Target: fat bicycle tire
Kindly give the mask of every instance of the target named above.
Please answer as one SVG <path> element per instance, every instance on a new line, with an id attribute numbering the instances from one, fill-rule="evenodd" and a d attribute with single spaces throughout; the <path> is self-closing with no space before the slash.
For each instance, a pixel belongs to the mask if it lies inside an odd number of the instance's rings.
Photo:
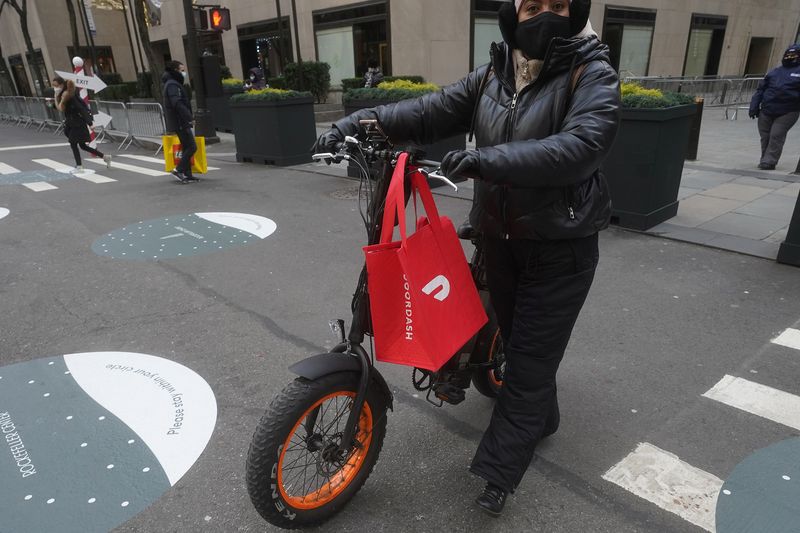
<path id="1" fill-rule="evenodd" d="M 469 361 L 474 364 L 480 364 L 495 361 L 498 357 L 504 360 L 502 339 L 495 315 L 491 311 L 488 323 L 478 332 L 472 354 Z M 472 382 L 477 391 L 488 398 L 496 398 L 502 387 L 505 364 L 499 367 L 476 368 L 472 376 Z"/>
<path id="2" fill-rule="evenodd" d="M 341 435 L 359 384 L 359 374 L 354 372 L 340 372 L 314 380 L 298 378 L 289 384 L 273 399 L 255 430 L 248 453 L 246 468 L 247 489 L 254 507 L 265 520 L 283 529 L 296 529 L 321 524 L 340 511 L 365 483 L 378 459 L 385 435 L 387 402 L 382 392 L 373 386 L 369 388 L 356 433 L 356 439 L 362 445 L 353 449 L 342 467 L 341 461 L 328 461 L 323 456 L 337 446 L 336 435 Z M 321 407 L 313 438 L 320 449 L 312 451 L 303 424 L 308 414 L 318 405 Z M 300 473 L 292 470 L 302 470 L 303 476 L 316 472 L 321 481 L 328 480 L 317 489 L 315 483 L 308 484 L 304 476 L 299 490 L 293 486 L 300 483 Z M 295 464 L 303 458 L 313 461 L 302 466 Z M 330 406 L 335 403 L 335 416 Z M 293 460 L 295 451 L 301 456 Z"/>

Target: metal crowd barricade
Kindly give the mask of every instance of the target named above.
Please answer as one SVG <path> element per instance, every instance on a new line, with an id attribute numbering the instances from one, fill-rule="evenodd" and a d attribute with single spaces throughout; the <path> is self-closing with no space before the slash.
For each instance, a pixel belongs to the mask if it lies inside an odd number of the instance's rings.
<path id="1" fill-rule="evenodd" d="M 157 103 L 127 103 L 129 126 L 129 132 L 131 137 L 128 146 L 132 143 L 144 140 L 157 144 L 158 148 L 155 154 L 157 155 L 163 148 L 162 137 L 165 133 L 165 126 L 163 109 L 161 105 Z"/>
<path id="2" fill-rule="evenodd" d="M 26 100 L 32 125 L 38 126 L 37 131 L 41 131 L 46 126 L 47 118 L 47 114 L 45 98 L 36 97 L 26 98 Z"/>
<path id="3" fill-rule="evenodd" d="M 97 111 L 105 113 L 111 116 L 111 122 L 100 130 L 100 135 L 99 140 L 101 140 L 107 135 L 112 138 L 123 138 L 119 146 L 118 150 L 122 149 L 127 143 L 129 145 L 131 140 L 130 123 L 128 115 L 128 109 L 125 103 L 114 101 L 96 101 Z"/>
<path id="4" fill-rule="evenodd" d="M 6 96 L 0 96 L 0 119 L 5 121 L 9 121 L 13 119 L 15 115 L 14 113 L 13 102 L 12 97 Z"/>
<path id="5" fill-rule="evenodd" d="M 55 127 L 54 134 L 61 132 L 64 127 L 64 121 L 61 112 L 56 108 L 55 98 L 46 98 L 45 101 L 46 114 L 45 127 Z"/>
<path id="6" fill-rule="evenodd" d="M 14 98 L 14 104 L 15 104 L 17 120 L 16 125 L 22 125 L 26 127 L 31 124 L 31 120 L 28 112 L 27 103 L 24 98 L 26 97 L 18 96 Z"/>

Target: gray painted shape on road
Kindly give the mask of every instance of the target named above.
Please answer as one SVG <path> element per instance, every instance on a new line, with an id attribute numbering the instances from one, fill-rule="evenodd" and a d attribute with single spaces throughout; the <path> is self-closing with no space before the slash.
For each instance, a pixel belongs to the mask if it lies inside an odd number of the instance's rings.
<path id="1" fill-rule="evenodd" d="M 27 171 L 3 175 L 0 175 L 0 185 L 14 185 L 39 182 L 51 182 L 69 179 L 73 177 L 71 174 L 50 169 L 42 169 L 44 170 Z"/>
<path id="2" fill-rule="evenodd" d="M 70 374 L 61 356 L 20 363 L 0 368 L 0 433 L 6 437 L 0 440 L 0 481 L 2 488 L 0 503 L 1 530 L 17 533 L 56 531 L 63 533 L 87 533 L 108 531 L 130 519 L 159 498 L 170 486 L 168 478 L 155 455 L 129 427 L 87 395 Z M 22 453 L 22 449 L 11 449 L 16 443 L 15 433 L 19 436 L 35 473 L 24 476 L 12 452 Z"/>
<path id="3" fill-rule="evenodd" d="M 761 533 L 784 533 L 797 530 L 800 523 L 800 449 L 800 437 L 783 441 L 755 452 L 736 467 L 730 477 L 723 485 L 716 509 L 716 533 L 744 533 L 757 531 Z"/>

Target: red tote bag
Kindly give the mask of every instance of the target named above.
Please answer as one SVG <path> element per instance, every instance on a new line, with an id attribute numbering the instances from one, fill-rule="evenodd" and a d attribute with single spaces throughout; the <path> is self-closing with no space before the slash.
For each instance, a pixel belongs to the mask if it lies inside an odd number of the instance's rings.
<path id="1" fill-rule="evenodd" d="M 408 237 L 406 230 L 404 185 L 408 155 L 402 154 L 397 163 L 387 195 L 380 243 L 365 247 L 370 303 L 377 359 L 381 361 L 437 371 L 471 338 L 475 335 L 488 320 L 470 272 L 469 266 L 451 220 L 446 217 L 440 217 L 427 182 L 421 173 L 414 171 L 411 178 L 412 195 L 419 194 L 428 217 L 419 221 L 414 233 Z M 396 217 L 400 229 L 401 241 L 391 241 Z"/>

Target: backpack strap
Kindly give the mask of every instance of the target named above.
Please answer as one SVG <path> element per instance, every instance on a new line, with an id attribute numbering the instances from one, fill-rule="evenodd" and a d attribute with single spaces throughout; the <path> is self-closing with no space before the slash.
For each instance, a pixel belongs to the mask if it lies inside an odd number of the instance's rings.
<path id="1" fill-rule="evenodd" d="M 585 63 L 578 66 L 573 72 L 570 87 L 569 99 L 571 100 L 571 98 L 574 93 L 580 78 L 586 69 L 588 64 Z"/>

